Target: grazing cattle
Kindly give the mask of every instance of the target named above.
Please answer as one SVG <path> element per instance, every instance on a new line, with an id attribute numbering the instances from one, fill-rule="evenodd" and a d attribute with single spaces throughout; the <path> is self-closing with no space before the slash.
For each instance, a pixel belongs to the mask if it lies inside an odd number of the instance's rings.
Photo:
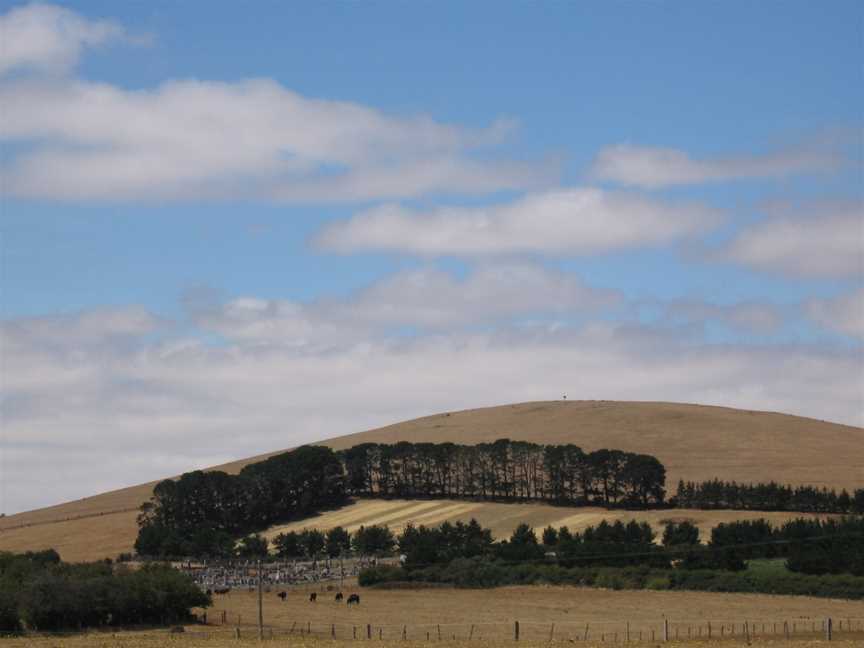
<path id="1" fill-rule="evenodd" d="M 212 591 L 216 594 L 219 595 L 224 595 L 229 593 L 231 588 L 227 587 L 225 588 L 218 588 Z"/>
<path id="2" fill-rule="evenodd" d="M 317 593 L 313 592 L 310 594 L 309 601 L 312 602 L 316 602 L 317 600 Z"/>
<path id="3" fill-rule="evenodd" d="M 355 593 L 350 595 L 349 596 L 347 600 L 347 605 L 349 606 L 353 604 L 355 604 L 359 605 L 360 602 L 360 598 L 358 594 Z"/>
<path id="4" fill-rule="evenodd" d="M 338 592 L 335 596 L 335 601 L 338 602 L 342 601 L 343 599 L 343 594 L 342 592 Z"/>
<path id="5" fill-rule="evenodd" d="M 287 596 L 287 592 L 283 591 L 282 591 L 277 594 L 277 595 L 283 602 L 285 601 Z"/>

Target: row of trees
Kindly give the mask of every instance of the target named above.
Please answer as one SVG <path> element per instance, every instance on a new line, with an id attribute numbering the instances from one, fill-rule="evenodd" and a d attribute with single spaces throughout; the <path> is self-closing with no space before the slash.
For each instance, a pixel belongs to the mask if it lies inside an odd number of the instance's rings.
<path id="1" fill-rule="evenodd" d="M 864 517 L 851 516 L 838 519 L 796 519 L 775 527 L 765 520 L 739 521 L 719 525 L 712 530 L 711 544 L 718 547 L 734 548 L 739 556 L 746 559 L 785 557 L 787 569 L 808 574 L 835 574 L 848 573 L 864 577 Z"/>
<path id="2" fill-rule="evenodd" d="M 188 620 L 191 615 L 191 608 L 210 605 L 210 598 L 197 587 L 189 577 L 167 566 L 153 564 L 134 571 L 104 563 L 65 564 L 61 562 L 56 552 L 50 550 L 42 552 L 19 554 L 0 552 L 0 631 L 12 632 L 27 628 L 31 630 L 47 631 L 115 626 L 168 624 Z"/>
<path id="3" fill-rule="evenodd" d="M 730 508 L 832 512 L 864 512 L 864 489 L 852 495 L 821 489 L 767 484 L 745 485 L 716 480 L 699 483 L 680 482 L 676 496 L 665 504 L 665 467 L 653 456 L 604 449 L 586 453 L 575 445 L 545 445 L 503 439 L 473 446 L 444 443 L 361 444 L 337 453 L 326 447 L 305 446 L 247 466 L 236 476 L 217 471 L 184 473 L 178 480 L 165 480 L 156 485 L 152 499 L 142 507 L 136 551 L 144 556 L 205 556 L 226 558 L 253 554 L 260 549 L 260 540 L 250 539 L 236 546 L 237 539 L 273 525 L 310 516 L 322 510 L 345 504 L 350 496 L 422 498 L 464 498 L 503 501 L 540 501 L 563 505 L 594 505 L 642 509 L 667 505 L 683 508 Z M 310 553 L 302 542 L 300 547 L 276 547 L 282 555 Z"/>
<path id="4" fill-rule="evenodd" d="M 315 529 L 305 529 L 299 532 L 292 531 L 278 534 L 272 541 L 272 548 L 276 556 L 283 559 L 303 558 L 308 559 L 318 559 L 324 557 L 335 558 L 346 555 L 351 552 L 361 555 L 374 556 L 392 553 L 396 545 L 395 537 L 388 527 L 377 525 L 361 526 L 353 535 L 339 525 L 325 532 Z M 238 545 L 237 556 L 241 558 L 266 558 L 270 556 L 271 543 L 264 537 L 256 534 L 242 538 Z"/>
<path id="5" fill-rule="evenodd" d="M 864 489 L 857 489 L 852 496 L 845 490 L 837 491 L 824 488 L 820 489 L 812 486 L 800 486 L 796 487 L 774 483 L 742 484 L 727 482 L 715 479 L 698 483 L 680 481 L 675 496 L 670 500 L 670 504 L 679 508 L 812 512 L 821 512 L 847 514 L 852 513 L 864 514 Z"/>
<path id="6" fill-rule="evenodd" d="M 269 527 L 276 523 L 307 517 L 324 509 L 343 505 L 347 500 L 343 465 L 338 456 L 327 447 L 305 446 L 247 466 L 237 475 L 230 475 L 221 471 L 184 473 L 178 480 L 163 480 L 156 485 L 152 499 L 143 505 L 138 519 L 139 531 L 135 546 L 137 554 L 147 556 L 204 556 L 228 558 L 236 555 L 235 538 Z"/>
<path id="7" fill-rule="evenodd" d="M 705 569 L 739 571 L 745 570 L 747 559 L 785 557 L 788 570 L 809 574 L 850 574 L 864 577 L 864 518 L 849 517 L 836 520 L 816 520 L 796 519 L 776 528 L 763 519 L 722 524 L 714 528 L 709 542 L 702 545 L 699 529 L 689 521 L 667 522 L 660 546 L 655 541 L 655 533 L 647 522 L 601 522 L 580 532 L 572 532 L 566 527 L 544 529 L 539 540 L 534 530 L 526 524 L 519 525 L 509 539 L 494 543 L 490 532 L 472 519 L 470 523 L 443 524 L 436 528 L 409 525 L 397 539 L 398 551 L 405 556 L 404 567 L 409 570 L 460 559 L 482 556 L 512 564 L 528 562 L 551 562 L 565 567 L 584 566 L 609 566 L 618 567 L 642 565 L 657 568 Z"/>
<path id="8" fill-rule="evenodd" d="M 276 524 L 309 516 L 321 510 L 343 505 L 349 496 L 470 498 L 503 501 L 534 500 L 573 505 L 594 504 L 643 508 L 662 505 L 665 495 L 665 467 L 654 457 L 612 450 L 585 453 L 575 445 L 548 446 L 502 439 L 493 443 L 468 446 L 446 443 L 363 444 L 337 453 L 325 447 L 307 446 L 246 466 L 237 476 L 218 471 L 185 473 L 177 480 L 164 480 L 155 487 L 152 499 L 141 507 L 136 551 L 145 556 L 208 556 L 226 558 L 237 555 L 236 539 Z"/>
<path id="9" fill-rule="evenodd" d="M 665 495 L 665 468 L 654 456 L 604 449 L 588 453 L 574 445 L 543 445 L 522 441 L 500 440 L 494 442 L 471 445 L 399 442 L 395 444 L 364 443 L 342 452 L 349 492 L 356 495 L 413 498 L 420 497 L 465 498 L 506 501 L 544 500 L 558 504 L 645 507 L 662 505 Z"/>

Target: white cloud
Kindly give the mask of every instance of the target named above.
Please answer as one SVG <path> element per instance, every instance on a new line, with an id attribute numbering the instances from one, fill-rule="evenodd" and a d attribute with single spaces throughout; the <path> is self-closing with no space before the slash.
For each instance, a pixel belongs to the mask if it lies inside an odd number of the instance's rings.
<path id="1" fill-rule="evenodd" d="M 64 72 L 75 66 L 83 49 L 99 46 L 114 40 L 129 39 L 124 28 L 113 22 L 101 20 L 89 20 L 67 9 L 58 6 L 45 4 L 31 4 L 14 8 L 0 18 L 0 75 L 16 69 L 37 69 L 53 72 Z"/>
<path id="2" fill-rule="evenodd" d="M 513 127 L 506 119 L 480 130 L 468 130 L 424 117 L 395 117 L 358 104 L 304 97 L 268 79 L 229 83 L 188 80 L 167 82 L 154 89 L 133 91 L 92 82 L 27 79 L 0 85 L 0 102 L 4 107 L 0 138 L 22 144 L 4 171 L 5 189 L 10 195 L 74 200 L 228 198 L 326 202 L 421 195 L 436 192 L 470 193 L 536 186 L 552 179 L 557 170 L 548 164 L 535 168 L 521 163 L 473 160 L 472 152 L 497 144 Z"/>
<path id="3" fill-rule="evenodd" d="M 829 171 L 843 165 L 843 158 L 835 152 L 821 148 L 802 148 L 761 155 L 695 160 L 685 152 L 677 149 L 644 147 L 622 144 L 601 149 L 588 171 L 589 178 L 652 189 L 673 185 L 696 184 L 746 179 L 781 178 L 806 173 Z"/>
<path id="4" fill-rule="evenodd" d="M 722 221 L 720 212 L 701 205 L 664 202 L 640 196 L 589 188 L 578 188 L 530 194 L 511 203 L 479 207 L 442 207 L 421 213 L 396 205 L 387 205 L 363 211 L 346 221 L 332 224 L 318 236 L 317 243 L 321 248 L 344 252 L 359 250 L 388 250 L 429 255 L 478 255 L 538 252 L 562 255 L 588 255 L 630 248 L 664 244 L 707 231 Z"/>
<path id="5" fill-rule="evenodd" d="M 438 331 L 429 336 L 349 339 L 328 348 L 293 347 L 260 339 L 258 344 L 247 344 L 246 330 L 214 347 L 181 337 L 168 342 L 152 339 L 146 326 L 123 344 L 104 342 L 91 333 L 68 340 L 60 326 L 37 327 L 33 336 L 16 338 L 16 353 L 4 357 L 3 414 L 6 461 L 7 512 L 164 476 L 192 466 L 206 465 L 440 411 L 510 402 L 556 398 L 566 392 L 571 398 L 681 401 L 781 411 L 860 425 L 864 420 L 861 349 L 838 352 L 811 346 L 706 345 L 677 331 L 656 331 L 633 325 L 597 322 L 580 327 L 501 327 L 494 332 Z M 39 480 L 52 473 L 65 475 L 63 494 L 44 490 Z M 87 314 L 88 330 L 117 330 L 114 324 L 100 324 L 98 314 Z M 233 305 L 255 311 L 255 302 Z M 123 324 L 121 332 L 137 328 Z"/>
<path id="6" fill-rule="evenodd" d="M 794 277 L 829 278 L 859 277 L 864 275 L 864 212 L 860 203 L 823 203 L 810 205 L 803 209 L 775 208 L 766 219 L 752 226 L 743 228 L 734 238 L 714 254 L 716 259 L 738 263 L 757 269 Z"/>
<path id="7" fill-rule="evenodd" d="M 64 475 L 66 499 L 189 469 L 440 411 L 510 402 L 556 398 L 566 392 L 571 398 L 681 401 L 780 411 L 855 424 L 864 423 L 862 349 L 836 351 L 807 345 L 707 345 L 681 331 L 599 321 L 578 326 L 559 325 L 509 326 L 506 318 L 526 308 L 543 310 L 542 296 L 529 293 L 551 289 L 550 308 L 583 308 L 587 289 L 553 274 L 516 268 L 498 276 L 474 276 L 458 282 L 432 271 L 409 273 L 321 313 L 312 307 L 294 306 L 311 321 L 304 334 L 328 344 L 284 344 L 285 328 L 298 316 L 280 303 L 248 298 L 214 309 L 200 323 L 220 330 L 225 340 L 211 347 L 194 338 L 152 336 L 162 320 L 135 308 L 5 322 L 2 328 L 4 471 L 8 500 L 0 504 L 7 512 L 53 503 L 59 496 L 38 486 L 45 475 Z M 380 329 L 393 322 L 418 322 L 433 326 L 431 334 L 411 337 L 381 335 Z M 469 317 L 488 321 L 502 315 L 505 322 L 482 332 L 463 328 Z M 315 330 L 344 316 L 343 329 L 357 325 L 353 335 Z M 451 314 L 445 306 L 450 298 L 460 303 Z M 522 290 L 507 288 L 507 281 L 522 282 Z"/>
<path id="8" fill-rule="evenodd" d="M 321 300 L 308 304 L 279 300 L 265 300 L 247 297 L 232 300 L 223 305 L 206 307 L 192 312 L 199 326 L 247 344 L 271 344 L 319 348 L 381 336 L 394 328 L 407 326 L 430 331 L 438 331 L 466 326 L 483 326 L 521 318 L 535 321 L 558 317 L 577 316 L 617 306 L 621 297 L 615 292 L 591 288 L 576 277 L 534 265 L 522 264 L 495 264 L 482 266 L 461 280 L 441 270 L 429 268 L 403 272 L 384 279 L 346 300 Z"/>
<path id="9" fill-rule="evenodd" d="M 849 293 L 828 299 L 817 299 L 811 300 L 805 305 L 808 316 L 826 329 L 864 340 L 864 288 Z"/>
<path id="10" fill-rule="evenodd" d="M 662 305 L 665 310 L 666 317 L 675 321 L 697 322 L 712 321 L 719 322 L 733 329 L 755 334 L 769 334 L 775 332 L 784 324 L 784 309 L 769 303 L 750 301 L 731 304 L 716 304 L 698 300 L 676 300 Z"/>

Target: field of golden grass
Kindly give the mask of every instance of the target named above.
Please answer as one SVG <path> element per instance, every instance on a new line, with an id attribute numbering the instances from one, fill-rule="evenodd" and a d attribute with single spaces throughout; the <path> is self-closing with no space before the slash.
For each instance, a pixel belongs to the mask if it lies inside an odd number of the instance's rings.
<path id="1" fill-rule="evenodd" d="M 601 401 L 564 401 L 527 403 L 438 414 L 321 442 L 338 449 L 369 441 L 452 441 L 462 443 L 480 443 L 504 437 L 547 443 L 574 443 L 589 451 L 604 447 L 654 454 L 668 467 L 667 485 L 673 493 L 678 479 L 699 480 L 716 477 L 743 482 L 776 480 L 784 483 L 821 485 L 851 489 L 864 486 L 864 429 L 782 414 L 685 404 Z M 56 547 L 65 560 L 95 560 L 130 550 L 137 534 L 136 509 L 151 496 L 154 481 L 50 507 L 0 518 L 0 551 Z M 512 509 L 490 504 L 483 523 L 504 533 L 510 530 Z M 213 467 L 233 473 L 267 454 Z M 545 513 L 536 514 L 538 526 L 547 518 Z M 581 515 L 577 509 L 567 515 Z"/>
<path id="2" fill-rule="evenodd" d="M 742 635 L 744 622 L 759 635 L 783 631 L 784 620 L 800 635 L 819 632 L 823 618 L 832 617 L 839 632 L 839 621 L 861 632 L 864 641 L 864 603 L 855 601 L 745 594 L 655 591 L 618 591 L 560 586 L 519 586 L 480 590 L 445 588 L 415 589 L 355 589 L 346 586 L 345 592 L 358 591 L 362 604 L 351 608 L 333 600 L 333 592 L 319 592 L 316 604 L 308 601 L 309 588 L 290 588 L 285 603 L 276 597 L 276 590 L 264 595 L 264 625 L 278 633 L 292 630 L 327 637 L 335 630 L 337 638 L 348 639 L 366 634 L 366 624 L 371 625 L 373 637 L 400 641 L 404 625 L 408 639 L 437 638 L 440 624 L 442 638 L 498 640 L 512 638 L 514 621 L 520 621 L 520 637 L 526 640 L 550 638 L 584 640 L 587 623 L 589 638 L 625 638 L 629 622 L 631 638 L 662 637 L 663 618 L 670 621 L 670 637 L 695 638 L 700 633 L 707 638 L 709 620 L 712 625 L 712 637 Z M 257 597 L 254 592 L 236 591 L 216 598 L 207 618 L 214 629 L 239 627 L 249 633 L 257 622 Z M 224 611 L 226 626 L 221 625 Z"/>
<path id="3" fill-rule="evenodd" d="M 576 643 L 585 647 L 625 643 L 628 633 L 632 644 L 663 647 L 708 645 L 722 648 L 745 645 L 745 621 L 751 646 L 864 646 L 864 602 L 761 595 L 655 591 L 616 591 L 552 586 L 548 587 L 507 587 L 490 590 L 463 590 L 446 588 L 401 590 L 361 589 L 361 606 L 350 608 L 332 601 L 332 592 L 320 593 L 317 603 L 308 602 L 308 590 L 301 587 L 290 589 L 286 602 L 277 599 L 275 591 L 264 595 L 265 638 L 274 637 L 272 643 L 317 647 L 344 645 L 343 641 L 370 641 L 412 648 L 434 644 L 451 647 L 471 645 L 497 646 L 514 645 L 514 621 L 520 623 L 520 645 L 533 646 Z M 96 646 L 131 648 L 162 645 L 181 646 L 243 646 L 257 638 L 257 598 L 254 593 L 235 591 L 219 598 L 207 612 L 208 625 L 188 625 L 183 637 L 162 631 L 108 634 L 100 633 L 62 638 L 36 638 L 3 640 L 0 645 L 69 648 Z M 829 644 L 819 641 L 823 619 L 830 616 L 834 620 L 835 640 Z M 664 619 L 669 621 L 670 642 L 661 642 Z M 795 633 L 790 643 L 783 637 L 784 621 Z M 706 645 L 709 620 L 713 639 Z M 239 626 L 241 641 L 233 638 Z M 334 632 L 338 643 L 330 640 Z"/>
<path id="4" fill-rule="evenodd" d="M 262 645 L 257 639 L 220 637 L 197 635 L 170 635 L 163 632 L 130 633 L 112 634 L 88 634 L 83 636 L 58 638 L 50 637 L 19 638 L 2 640 L 3 648 L 155 648 L 165 646 L 175 646 L 179 648 L 249 648 Z M 756 648 L 861 648 L 862 644 L 860 639 L 836 639 L 831 642 L 815 639 L 803 639 L 788 641 L 758 638 L 747 643 L 741 640 L 713 640 L 709 643 L 704 641 L 673 640 L 667 643 L 645 641 L 632 644 L 668 648 L 696 648 L 700 646 L 710 646 L 714 648 L 739 648 L 745 645 Z M 345 644 L 340 641 L 293 637 L 289 639 L 281 638 L 265 639 L 264 645 L 284 645 L 296 648 L 337 648 Z M 462 648 L 480 645 L 486 648 L 502 648 L 517 645 L 511 640 L 488 641 L 442 640 L 433 643 L 440 648 Z M 570 641 L 528 641 L 519 641 L 518 646 L 526 648 L 546 648 L 550 646 L 572 646 Z M 591 640 L 577 642 L 583 648 L 608 648 L 613 643 Z M 429 648 L 430 641 L 401 641 L 397 644 L 404 648 Z M 377 642 L 386 645 L 398 645 L 394 642 Z"/>

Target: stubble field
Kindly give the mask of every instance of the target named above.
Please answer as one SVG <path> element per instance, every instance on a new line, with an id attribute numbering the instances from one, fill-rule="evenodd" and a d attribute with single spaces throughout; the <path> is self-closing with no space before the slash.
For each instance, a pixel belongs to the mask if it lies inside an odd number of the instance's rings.
<path id="1" fill-rule="evenodd" d="M 334 601 L 334 592 L 313 586 L 289 588 L 286 602 L 278 599 L 276 590 L 263 594 L 264 643 L 307 648 L 337 648 L 347 642 L 366 642 L 412 648 L 434 645 L 451 648 L 514 646 L 515 621 L 521 629 L 518 645 L 530 647 L 576 645 L 595 648 L 621 644 L 678 648 L 704 646 L 730 648 L 747 645 L 759 648 L 796 647 L 803 648 L 864 646 L 864 602 L 764 595 L 652 591 L 617 591 L 556 586 L 506 587 L 487 590 L 467 590 L 447 588 L 394 590 L 360 589 L 347 581 L 343 592 L 360 592 L 361 605 L 350 608 Z M 257 645 L 257 593 L 237 590 L 218 597 L 207 611 L 207 624 L 188 625 L 183 634 L 170 634 L 167 630 L 14 638 L 0 641 L 3 648 L 148 648 L 157 646 L 224 648 Z M 824 641 L 822 623 L 827 616 L 834 620 L 834 641 Z M 662 641 L 664 621 L 669 621 L 669 642 Z M 318 594 L 317 603 L 308 601 L 312 590 Z M 784 638 L 788 628 L 792 639 Z"/>

